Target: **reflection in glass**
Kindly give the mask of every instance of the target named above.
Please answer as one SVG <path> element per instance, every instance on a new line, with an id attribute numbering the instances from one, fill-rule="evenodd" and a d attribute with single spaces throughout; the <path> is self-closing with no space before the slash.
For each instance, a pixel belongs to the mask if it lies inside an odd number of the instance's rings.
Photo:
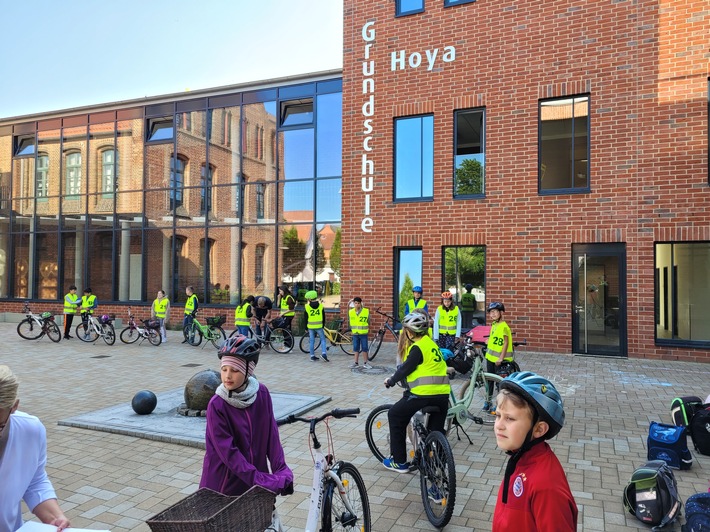
<path id="1" fill-rule="evenodd" d="M 317 96 L 317 121 L 316 125 L 317 159 L 317 177 L 340 177 L 342 173 L 342 92 Z"/>
<path id="2" fill-rule="evenodd" d="M 212 211 L 213 177 L 214 166 L 209 164 L 209 169 L 206 176 L 205 173 L 205 165 L 201 165 L 201 177 L 200 200 L 200 212 L 204 217 Z"/>
<path id="3" fill-rule="evenodd" d="M 282 220 L 286 222 L 309 222 L 314 220 L 314 209 L 313 205 L 314 199 L 314 181 L 296 181 L 294 182 L 283 182 L 279 183 L 283 205 Z"/>
<path id="4" fill-rule="evenodd" d="M 444 285 L 440 289 L 451 291 L 462 313 L 462 324 L 467 328 L 471 326 L 474 316 L 481 323 L 485 323 L 485 314 L 484 310 L 485 298 L 485 246 L 469 246 L 465 247 L 444 247 Z M 467 285 L 470 285 L 470 289 L 466 289 Z"/>
<path id="5" fill-rule="evenodd" d="M 116 163 L 116 189 L 122 191 L 143 189 L 143 125 L 144 121 L 140 119 L 120 121 L 117 124 L 116 151 L 115 157 Z M 160 153 L 160 146 L 145 147 L 146 154 L 152 153 L 156 154 Z M 170 148 L 161 147 L 166 151 Z"/>
<path id="6" fill-rule="evenodd" d="M 403 318 L 405 304 L 412 296 L 412 288 L 417 285 L 421 286 L 422 282 L 422 249 L 398 249 L 396 254 L 398 271 L 398 289 L 396 293 L 396 297 L 395 308 L 399 308 L 398 315 Z"/>
<path id="7" fill-rule="evenodd" d="M 280 134 L 280 138 L 283 149 L 283 174 L 280 175 L 280 179 L 312 179 L 314 176 L 314 132 L 312 128 L 283 131 Z"/>
<path id="8" fill-rule="evenodd" d="M 408 199 L 431 198 L 433 193 L 433 116 L 420 116 L 416 117 L 395 119 L 395 199 Z"/>
<path id="9" fill-rule="evenodd" d="M 172 227 L 173 223 L 173 211 L 169 209 L 171 190 L 149 190 L 145 192 L 145 214 L 147 218 L 147 223 L 149 227 Z"/>
<path id="10" fill-rule="evenodd" d="M 175 157 L 171 159 L 170 184 L 170 202 L 169 207 L 171 211 L 183 206 L 183 191 L 185 184 L 185 171 L 187 160 L 181 157 Z"/>
<path id="11" fill-rule="evenodd" d="M 316 220 L 319 222 L 340 222 L 341 218 L 342 186 L 342 179 L 326 179 L 317 181 L 316 202 Z"/>
<path id="12" fill-rule="evenodd" d="M 148 124 L 147 128 L 148 132 L 147 137 L 148 142 L 168 141 L 174 138 L 174 131 L 173 116 L 169 117 L 157 118 L 148 119 Z"/>
<path id="13" fill-rule="evenodd" d="M 244 226 L 242 233 L 242 294 L 265 295 L 272 297 L 275 291 L 275 275 L 274 268 L 276 264 L 276 256 L 274 251 L 276 239 L 276 228 L 273 224 L 262 226 Z M 261 272 L 256 271 L 257 264 L 263 264 Z M 257 259 L 261 256 L 263 257 L 263 261 Z M 260 277 L 256 278 L 258 273 Z"/>
<path id="14" fill-rule="evenodd" d="M 239 296 L 239 261 L 239 226 L 211 226 L 209 230 L 209 240 L 211 248 L 210 255 L 209 282 L 211 287 L 211 302 L 217 304 L 235 304 Z"/>
<path id="15" fill-rule="evenodd" d="M 141 221 L 126 217 L 118 220 L 116 235 L 116 250 L 118 267 L 117 284 L 118 292 L 117 296 L 119 301 L 143 300 L 142 289 L 142 240 Z M 153 301 L 149 297 L 153 294 L 148 293 L 148 300 Z"/>
<path id="16" fill-rule="evenodd" d="M 158 290 L 164 290 L 171 301 L 171 306 L 178 307 L 177 301 L 185 302 L 185 285 L 177 285 L 177 294 L 173 292 L 172 276 L 173 276 L 171 259 L 173 251 L 173 233 L 171 228 L 162 230 L 144 230 L 145 247 L 146 289 L 147 297 L 151 302 L 155 298 Z M 134 235 L 132 231 L 130 246 L 134 250 Z M 173 320 L 178 319 L 178 324 L 182 317 L 178 314 L 173 316 Z M 132 289 L 130 299 L 134 299 Z M 131 278 L 134 271 L 131 267 Z M 180 246 L 183 240 L 178 240 Z M 180 247 L 178 253 L 182 252 Z"/>
<path id="17" fill-rule="evenodd" d="M 213 109 L 209 111 L 210 115 L 208 140 L 210 164 L 220 170 L 213 177 L 213 184 L 218 185 L 231 184 L 236 183 L 239 178 L 241 170 L 240 165 L 240 107 L 231 107 L 220 109 Z"/>
<path id="18" fill-rule="evenodd" d="M 36 236 L 36 265 L 37 293 L 36 297 L 40 299 L 59 299 L 58 254 L 58 241 L 56 233 L 38 233 Z"/>
<path id="19" fill-rule="evenodd" d="M 285 101 L 281 101 L 281 126 L 283 127 L 312 124 L 313 122 L 313 103 L 312 98 L 304 98 L 299 100 Z"/>
<path id="20" fill-rule="evenodd" d="M 214 200 L 212 206 L 209 218 L 209 223 L 215 225 L 228 224 L 232 223 L 239 224 L 240 186 L 236 185 L 228 186 L 213 186 L 211 195 Z"/>
<path id="21" fill-rule="evenodd" d="M 472 195 L 483 194 L 485 178 L 484 127 L 484 110 L 467 110 L 456 112 L 455 161 L 455 171 L 454 188 L 455 195 Z"/>
<path id="22" fill-rule="evenodd" d="M 244 209 L 244 221 L 247 223 L 270 223 L 275 221 L 276 215 L 276 190 L 275 183 L 256 182 L 243 187 L 244 195 L 243 201 Z"/>
<path id="23" fill-rule="evenodd" d="M 87 129 L 85 125 L 76 127 L 64 128 L 62 131 L 62 147 L 64 155 L 64 160 L 63 177 L 64 183 L 63 192 L 70 200 L 79 195 L 87 193 L 86 179 L 87 173 L 86 169 L 87 161 L 87 155 L 86 150 L 87 144 Z"/>
<path id="24" fill-rule="evenodd" d="M 13 235 L 12 239 L 14 263 L 13 265 L 14 273 L 14 285 L 11 296 L 18 298 L 33 298 L 34 294 L 30 291 L 33 284 L 33 275 L 34 273 L 30 259 L 31 237 L 29 232 L 18 233 Z"/>
<path id="25" fill-rule="evenodd" d="M 159 145 L 147 145 L 145 148 L 145 159 L 146 189 L 151 190 L 161 188 L 170 188 L 171 184 L 171 175 L 173 144 L 161 144 Z M 121 149 L 121 143 L 119 139 L 119 154 L 123 155 L 126 151 Z M 130 187 L 135 190 L 144 188 L 140 186 L 136 188 Z M 136 184 L 139 180 L 133 179 L 132 183 Z"/>
<path id="26" fill-rule="evenodd" d="M 80 294 L 85 286 L 83 277 L 84 253 L 84 226 L 76 223 L 76 220 L 66 220 L 64 223 L 65 227 L 76 227 L 77 231 L 63 231 L 60 235 L 62 242 L 62 256 L 61 261 L 63 268 L 64 276 L 61 297 L 67 292 L 70 285 L 76 285 Z"/>
<path id="27" fill-rule="evenodd" d="M 36 168 L 36 177 L 35 194 L 37 198 L 47 198 L 48 194 L 48 183 L 49 161 L 49 156 L 45 154 L 41 154 L 37 157 Z"/>
<path id="28" fill-rule="evenodd" d="M 12 196 L 13 199 L 34 197 L 35 158 L 17 158 L 12 160 L 12 174 L 14 178 L 12 182 L 13 183 Z M 22 214 L 27 214 L 27 211 L 22 211 Z"/>
<path id="29" fill-rule="evenodd" d="M 241 147 L 243 165 L 242 172 L 247 177 L 247 181 L 258 180 L 272 181 L 276 179 L 276 153 L 270 146 L 270 139 L 275 138 L 276 126 L 276 105 L 274 101 L 247 105 L 243 106 L 243 112 L 241 128 Z"/>

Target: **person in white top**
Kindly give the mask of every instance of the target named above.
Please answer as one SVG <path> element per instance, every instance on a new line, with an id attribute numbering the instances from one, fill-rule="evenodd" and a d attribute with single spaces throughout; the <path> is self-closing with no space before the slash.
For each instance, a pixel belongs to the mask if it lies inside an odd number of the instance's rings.
<path id="1" fill-rule="evenodd" d="M 41 522 L 55 526 L 61 531 L 70 526 L 70 522 L 59 507 L 55 491 L 46 473 L 46 431 L 39 419 L 18 410 L 19 402 L 17 393 L 19 382 L 8 366 L 0 365 L 0 480 L 0 531 L 14 532 L 23 525 L 21 503 L 22 499 Z"/>

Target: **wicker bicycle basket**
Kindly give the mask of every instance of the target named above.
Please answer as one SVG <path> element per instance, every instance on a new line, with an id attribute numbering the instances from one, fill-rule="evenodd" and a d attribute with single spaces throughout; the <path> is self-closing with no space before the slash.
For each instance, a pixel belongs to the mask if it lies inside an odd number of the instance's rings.
<path id="1" fill-rule="evenodd" d="M 239 497 L 226 496 L 207 488 L 202 488 L 146 521 L 152 531 L 163 532 L 214 532 L 221 531 L 262 532 L 271 524 L 276 494 L 259 486 L 255 486 Z"/>

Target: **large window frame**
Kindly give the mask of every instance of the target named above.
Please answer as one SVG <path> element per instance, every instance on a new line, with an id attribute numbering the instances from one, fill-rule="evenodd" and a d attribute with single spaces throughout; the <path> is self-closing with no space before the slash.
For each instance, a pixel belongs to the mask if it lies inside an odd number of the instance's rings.
<path id="1" fill-rule="evenodd" d="M 82 155 L 80 151 L 65 152 L 65 172 L 66 196 L 75 197 L 81 195 L 82 169 Z"/>
<path id="2" fill-rule="evenodd" d="M 425 11 L 425 0 L 396 0 L 396 5 L 395 16 L 398 17 L 410 15 L 423 12 Z"/>
<path id="3" fill-rule="evenodd" d="M 47 200 L 49 195 L 48 186 L 49 163 L 50 161 L 49 155 L 45 153 L 39 153 L 37 157 L 35 168 L 35 197 L 38 199 Z"/>
<path id="4" fill-rule="evenodd" d="M 397 309 L 397 315 L 399 319 L 403 318 L 405 303 L 412 298 L 412 288 L 418 285 L 423 286 L 423 251 L 421 247 L 399 247 L 395 249 L 395 270 L 397 273 L 395 278 L 397 283 L 393 296 L 394 300 L 393 308 Z"/>
<path id="5" fill-rule="evenodd" d="M 421 115 L 395 118 L 394 125 L 394 200 L 399 202 L 404 201 L 427 201 L 433 199 L 434 165 L 434 114 Z"/>
<path id="6" fill-rule="evenodd" d="M 455 198 L 483 197 L 485 193 L 485 139 L 486 117 L 484 108 L 457 110 L 454 117 L 454 151 L 453 155 L 454 169 L 453 193 Z"/>
<path id="7" fill-rule="evenodd" d="M 117 188 L 116 186 L 118 174 L 118 154 L 116 148 L 108 148 L 100 151 L 101 163 L 101 190 L 104 198 L 112 198 Z"/>
<path id="8" fill-rule="evenodd" d="M 180 155 L 171 157 L 170 180 L 170 188 L 169 192 L 170 206 L 170 210 L 173 211 L 180 208 L 184 205 L 184 199 L 185 177 L 187 171 L 188 159 L 183 156 Z"/>

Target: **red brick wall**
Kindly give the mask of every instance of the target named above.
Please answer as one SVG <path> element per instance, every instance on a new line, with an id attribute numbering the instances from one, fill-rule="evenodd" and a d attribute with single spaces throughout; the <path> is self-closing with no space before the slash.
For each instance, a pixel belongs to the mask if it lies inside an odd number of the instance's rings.
<path id="1" fill-rule="evenodd" d="M 343 300 L 360 294 L 370 307 L 392 307 L 394 246 L 422 246 L 424 274 L 421 282 L 430 297 L 441 290 L 441 247 L 456 244 L 486 244 L 486 298 L 506 301 L 509 322 L 519 337 L 528 337 L 529 350 L 571 353 L 571 248 L 574 243 L 625 242 L 627 257 L 628 354 L 633 357 L 710 360 L 708 350 L 661 347 L 654 345 L 654 241 L 710 240 L 707 91 L 710 14 L 706 0 L 597 2 L 531 0 L 505 3 L 483 0 L 444 9 L 442 0 L 426 0 L 426 12 L 396 19 L 392 0 L 346 0 L 344 5 L 343 144 Z M 538 99 L 589 92 L 591 129 L 591 193 L 538 196 Z M 434 113 L 434 202 L 397 204 L 393 202 L 393 118 L 420 113 Z M 452 197 L 454 110 L 483 106 L 486 110 L 486 198 L 454 201 Z M 376 35 L 369 52 L 374 62 L 375 108 L 369 158 L 374 161 L 374 190 L 371 194 L 372 233 L 360 230 L 365 204 L 360 180 L 364 133 L 362 106 L 369 96 L 363 93 L 365 46 L 361 31 L 366 21 L 373 21 Z M 422 53 L 422 66 L 391 71 L 391 52 Z M 442 63 L 440 56 L 446 46 L 456 47 L 456 60 Z M 433 69 L 428 71 L 425 51 L 440 50 Z"/>

